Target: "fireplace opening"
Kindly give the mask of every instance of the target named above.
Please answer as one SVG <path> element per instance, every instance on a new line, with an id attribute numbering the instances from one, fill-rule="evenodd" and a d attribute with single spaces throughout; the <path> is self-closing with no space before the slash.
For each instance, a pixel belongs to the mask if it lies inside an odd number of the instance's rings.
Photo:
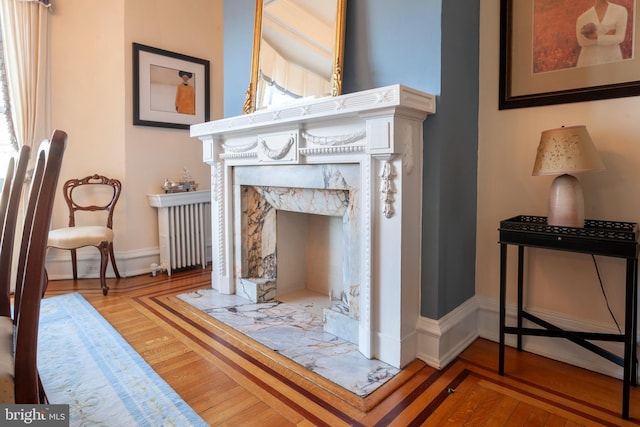
<path id="1" fill-rule="evenodd" d="M 279 210 L 277 214 L 277 256 L 279 260 L 277 272 L 277 295 L 282 296 L 303 289 L 335 299 L 340 299 L 342 294 L 344 273 L 343 268 L 344 251 L 343 242 L 343 222 L 341 217 L 302 213 Z"/>

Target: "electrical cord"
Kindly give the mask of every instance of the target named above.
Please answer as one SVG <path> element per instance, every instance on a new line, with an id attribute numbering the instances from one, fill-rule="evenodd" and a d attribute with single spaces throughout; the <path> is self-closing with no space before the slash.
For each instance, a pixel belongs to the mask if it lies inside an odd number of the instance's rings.
<path id="1" fill-rule="evenodd" d="M 605 300 L 607 308 L 612 318 L 615 323 L 618 330 L 621 335 L 622 331 L 620 326 L 609 304 L 609 302 L 606 294 L 601 276 L 599 270 L 595 256 L 592 254 L 591 256 L 593 260 L 595 268 L 599 282 L 601 290 Z"/>

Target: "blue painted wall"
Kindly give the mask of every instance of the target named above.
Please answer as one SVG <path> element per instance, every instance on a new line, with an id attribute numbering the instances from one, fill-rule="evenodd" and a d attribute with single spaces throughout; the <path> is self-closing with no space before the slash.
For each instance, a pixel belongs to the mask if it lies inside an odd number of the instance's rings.
<path id="1" fill-rule="evenodd" d="M 347 14 L 343 92 L 348 93 L 399 83 L 437 95 L 436 114 L 425 121 L 423 240 L 422 289 L 421 314 L 432 319 L 439 319 L 475 294 L 475 245 L 478 125 L 479 0 L 347 0 Z M 225 118 L 241 114 L 250 77 L 255 0 L 224 0 L 224 88 Z"/>
<path id="2" fill-rule="evenodd" d="M 224 25 L 224 56 L 223 61 L 224 77 L 224 117 L 231 117 L 243 114 L 243 105 L 250 80 L 253 45 L 253 34 L 255 10 L 255 0 L 225 0 L 223 5 Z"/>
<path id="3" fill-rule="evenodd" d="M 425 125 L 423 241 L 422 298 L 421 305 L 423 315 L 436 319 L 445 315 L 475 294 L 475 284 L 478 136 L 479 24 L 480 0 L 442 0 L 441 35 L 441 87 L 436 106 L 437 111 L 432 120 L 428 118 Z"/>
<path id="4" fill-rule="evenodd" d="M 440 93 L 441 13 L 441 0 L 396 0 L 392 2 L 385 0 L 347 0 L 347 16 L 345 46 L 344 77 L 343 92 L 349 93 L 398 83 L 436 95 Z"/>

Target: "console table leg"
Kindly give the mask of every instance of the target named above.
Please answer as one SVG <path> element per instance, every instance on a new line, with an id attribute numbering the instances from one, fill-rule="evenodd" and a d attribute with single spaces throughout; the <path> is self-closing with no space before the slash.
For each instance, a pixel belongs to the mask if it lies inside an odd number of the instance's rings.
<path id="1" fill-rule="evenodd" d="M 635 316 L 635 294 L 636 282 L 635 278 L 636 262 L 634 259 L 627 259 L 626 278 L 626 292 L 625 315 L 624 361 L 623 374 L 622 412 L 622 419 L 629 419 L 630 384 L 632 380 L 632 372 L 636 370 L 632 368 L 632 364 L 635 364 L 633 347 L 635 339 L 633 337 L 635 330 L 633 324 Z"/>
<path id="2" fill-rule="evenodd" d="M 524 246 L 520 245 L 518 247 L 518 276 L 517 281 L 518 281 L 517 322 L 518 333 L 517 334 L 517 347 L 518 351 L 522 351 L 523 347 L 522 340 L 522 335 L 521 331 L 523 326 L 523 287 L 524 265 Z"/>
<path id="3" fill-rule="evenodd" d="M 631 369 L 631 385 L 636 386 L 638 385 L 637 377 L 638 373 L 637 344 L 637 336 L 638 328 L 637 324 L 638 320 L 637 306 L 638 290 L 638 260 L 633 258 L 632 274 L 633 272 L 632 281 L 633 290 L 632 307 L 633 315 L 631 336 L 632 340 L 632 349 L 631 360 L 632 364 Z"/>
<path id="4" fill-rule="evenodd" d="M 506 264 L 507 248 L 506 244 L 500 244 L 500 302 L 499 315 L 500 319 L 499 332 L 499 366 L 498 371 L 499 375 L 504 375 L 505 332 L 506 302 Z"/>

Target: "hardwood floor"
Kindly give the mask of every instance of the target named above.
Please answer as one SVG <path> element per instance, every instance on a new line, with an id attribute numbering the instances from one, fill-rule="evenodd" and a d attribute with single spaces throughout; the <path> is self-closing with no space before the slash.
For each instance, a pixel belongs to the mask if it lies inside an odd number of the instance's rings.
<path id="1" fill-rule="evenodd" d="M 363 400 L 358 397 L 289 361 L 285 358 L 237 333 L 184 303 L 174 296 L 192 290 L 210 287 L 210 270 L 190 270 L 169 276 L 161 274 L 154 278 L 148 275 L 122 279 L 109 279 L 109 296 L 102 296 L 98 279 L 51 281 L 45 297 L 70 292 L 79 292 L 99 311 L 186 402 L 208 423 L 215 426 L 433 426 L 448 425 L 513 426 L 611 426 L 640 424 L 640 391 L 632 387 L 630 422 L 619 418 L 621 403 L 621 381 L 524 352 L 507 349 L 504 378 L 496 374 L 498 344 L 479 338 L 452 364 L 438 372 L 417 359 L 387 384 Z"/>

